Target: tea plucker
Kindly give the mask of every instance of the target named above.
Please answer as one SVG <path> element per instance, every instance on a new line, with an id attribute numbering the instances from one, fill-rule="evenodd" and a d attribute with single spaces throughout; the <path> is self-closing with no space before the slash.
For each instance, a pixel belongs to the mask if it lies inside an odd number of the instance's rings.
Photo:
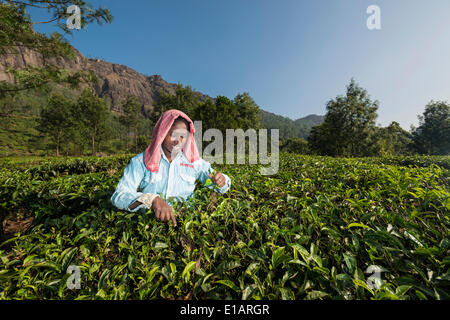
<path id="1" fill-rule="evenodd" d="M 220 172 L 215 173 L 210 163 L 200 158 L 194 135 L 195 130 L 192 120 L 182 111 L 171 109 L 162 114 L 152 131 L 152 141 L 145 151 L 133 157 L 127 166 L 110 200 L 119 209 L 133 212 L 151 209 L 154 211 L 156 218 L 162 221 L 172 221 L 173 225 L 177 224 L 171 205 L 174 201 L 185 201 L 193 196 L 196 179 L 209 188 L 218 187 L 218 192 L 224 193 L 231 187 L 231 179 L 226 175 Z M 211 179 L 212 184 L 207 185 L 207 179 Z"/>

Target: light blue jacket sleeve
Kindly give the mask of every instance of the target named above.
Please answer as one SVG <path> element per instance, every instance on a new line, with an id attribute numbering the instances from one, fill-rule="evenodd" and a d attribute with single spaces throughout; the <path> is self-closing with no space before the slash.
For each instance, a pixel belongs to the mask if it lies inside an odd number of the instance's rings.
<path id="1" fill-rule="evenodd" d="M 120 180 L 110 200 L 113 205 L 122 210 L 133 212 L 137 211 L 143 208 L 146 208 L 144 204 L 142 204 L 132 210 L 128 208 L 136 199 L 140 197 L 143 193 L 137 191 L 140 184 L 144 176 L 144 168 L 141 162 L 137 157 L 133 157 L 130 162 L 125 169 L 123 175 Z"/>
<path id="2" fill-rule="evenodd" d="M 207 178 L 208 180 L 209 178 L 209 174 L 213 174 L 213 168 L 212 168 L 210 163 L 202 159 L 201 158 L 198 168 L 199 172 L 198 173 L 198 178 L 200 182 L 204 185 L 206 185 Z M 217 190 L 222 194 L 229 190 L 231 186 L 231 180 L 227 175 L 222 173 L 224 176 L 226 181 L 224 186 Z M 212 185 L 207 185 L 208 188 L 213 189 L 214 185 L 215 184 L 210 184 Z"/>

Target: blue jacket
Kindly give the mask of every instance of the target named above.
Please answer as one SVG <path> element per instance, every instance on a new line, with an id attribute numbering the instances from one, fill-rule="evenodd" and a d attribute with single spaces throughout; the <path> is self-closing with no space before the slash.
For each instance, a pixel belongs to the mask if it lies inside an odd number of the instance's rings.
<path id="1" fill-rule="evenodd" d="M 133 157 L 125 169 L 123 175 L 118 184 L 110 200 L 114 206 L 122 210 L 133 212 L 143 209 L 147 210 L 144 204 L 142 204 L 132 210 L 128 208 L 137 198 L 146 193 L 158 193 L 168 199 L 186 200 L 192 196 L 195 188 L 195 182 L 197 179 L 205 186 L 208 175 L 214 171 L 209 162 L 201 159 L 191 163 L 187 160 L 183 153 L 180 151 L 170 164 L 162 149 L 161 150 L 161 159 L 158 172 L 150 172 L 146 167 L 144 163 L 144 152 Z M 224 174 L 226 181 L 225 185 L 217 191 L 224 193 L 231 187 L 231 180 L 228 176 Z M 209 185 L 208 188 L 213 188 L 213 185 Z M 172 201 L 168 201 L 169 206 Z"/>

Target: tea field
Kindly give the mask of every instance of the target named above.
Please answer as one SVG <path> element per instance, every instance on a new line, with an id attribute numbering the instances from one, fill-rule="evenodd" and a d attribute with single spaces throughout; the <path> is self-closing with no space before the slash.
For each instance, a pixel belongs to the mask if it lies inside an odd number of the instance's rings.
<path id="1" fill-rule="evenodd" d="M 450 202 L 449 181 L 450 157 L 332 158 L 281 153 L 279 173 L 272 176 L 261 176 L 256 165 L 214 165 L 215 169 L 229 175 L 232 180 L 232 188 L 223 196 L 198 184 L 193 201 L 174 206 L 178 222 L 177 228 L 157 221 L 151 213 L 132 213 L 115 209 L 109 200 L 126 166 L 133 155 L 99 158 L 37 159 L 0 159 L 0 214 L 4 231 L 0 243 L 0 299 L 414 299 L 450 299 Z M 73 279 L 72 266 L 79 268 L 79 288 L 68 286 Z M 369 280 L 375 276 L 382 281 L 373 286 Z M 376 266 L 381 272 L 373 274 Z"/>

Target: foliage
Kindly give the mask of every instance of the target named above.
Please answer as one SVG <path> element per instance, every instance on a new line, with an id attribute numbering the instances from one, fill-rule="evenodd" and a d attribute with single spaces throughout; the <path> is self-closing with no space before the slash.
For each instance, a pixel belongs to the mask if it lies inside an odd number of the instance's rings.
<path id="1" fill-rule="evenodd" d="M 182 111 L 188 115 L 193 115 L 200 102 L 198 96 L 189 85 L 185 87 L 181 84 L 179 82 L 176 86 L 174 95 L 170 93 L 164 92 L 159 92 L 160 95 L 158 100 L 155 102 L 154 107 L 150 116 L 149 117 L 152 121 L 155 124 L 164 112 L 170 109 L 176 109 Z"/>
<path id="2" fill-rule="evenodd" d="M 419 128 L 413 128 L 413 137 L 416 148 L 420 154 L 443 155 L 450 154 L 450 106 L 447 102 L 437 101 L 431 101 L 425 108 L 423 115 L 419 115 Z"/>
<path id="3" fill-rule="evenodd" d="M 281 141 L 280 146 L 280 150 L 286 152 L 296 153 L 301 154 L 308 154 L 310 151 L 308 146 L 308 142 L 304 139 L 300 138 L 288 138 L 290 139 L 283 140 Z"/>
<path id="4" fill-rule="evenodd" d="M 366 90 L 362 88 L 352 79 L 347 88 L 345 96 L 337 96 L 335 100 L 330 100 L 327 104 L 327 112 L 323 123 L 317 127 L 313 127 L 308 139 L 311 149 L 322 155 L 339 156 L 365 156 L 374 155 L 372 138 L 375 132 L 375 120 L 377 116 L 376 112 L 378 108 L 378 101 L 371 101 Z"/>
<path id="5" fill-rule="evenodd" d="M 260 123 L 260 111 L 259 107 L 247 91 L 243 93 L 238 93 L 233 101 L 237 108 L 238 112 L 238 116 L 240 120 L 239 127 L 245 131 L 246 130 L 251 128 L 256 130 L 262 127 Z"/>
<path id="6" fill-rule="evenodd" d="M 410 133 L 404 130 L 400 127 L 399 123 L 393 121 L 388 127 L 384 128 L 377 128 L 378 133 L 375 134 L 377 146 L 373 149 L 376 149 L 376 154 L 381 156 L 392 155 L 410 155 L 414 153 L 412 137 Z"/>
<path id="7" fill-rule="evenodd" d="M 137 96 L 128 96 L 125 100 L 122 105 L 122 110 L 124 111 L 124 115 L 120 117 L 121 122 L 130 133 L 130 131 L 133 133 L 135 145 L 135 152 L 138 153 L 138 129 L 142 120 L 141 105 L 138 100 Z"/>
<path id="8" fill-rule="evenodd" d="M 48 23 L 56 21 L 58 26 L 67 34 L 72 34 L 64 22 L 70 15 L 65 11 L 69 5 L 76 5 L 80 7 L 81 13 L 81 27 L 83 28 L 95 20 L 99 24 L 103 22 L 110 23 L 112 18 L 108 10 L 101 8 L 95 9 L 87 2 L 80 0 L 71 1 L 51 0 L 44 1 L 36 0 L 19 1 L 13 0 L 1 0 L 0 5 L 0 14 L 2 18 L 0 22 L 0 54 L 21 54 L 21 50 L 26 49 L 34 50 L 43 60 L 43 66 L 27 66 L 22 69 L 9 68 L 5 70 L 15 77 L 15 84 L 4 81 L 0 82 L 0 98 L 11 97 L 22 91 L 37 88 L 41 88 L 51 83 L 65 83 L 76 88 L 82 82 L 94 83 L 98 80 L 92 72 L 69 72 L 51 64 L 49 58 L 60 57 L 74 59 L 75 56 L 70 45 L 61 34 L 55 32 L 48 37 L 33 30 L 31 18 L 26 12 L 26 7 L 33 7 L 46 10 L 54 17 L 50 21 L 38 23 Z"/>
<path id="9" fill-rule="evenodd" d="M 182 111 L 188 115 L 194 121 L 202 121 L 202 129 L 205 130 L 212 128 L 220 129 L 224 135 L 226 129 L 235 129 L 240 128 L 245 131 L 250 128 L 257 129 L 261 127 L 260 120 L 260 110 L 250 95 L 246 92 L 237 94 L 233 101 L 224 96 L 217 96 L 214 100 L 208 99 L 201 101 L 197 93 L 189 86 L 184 87 L 179 83 L 175 89 L 175 94 L 160 93 L 160 97 L 155 106 L 150 118 L 154 124 L 158 120 L 162 113 L 170 109 L 177 109 Z"/>
<path id="10" fill-rule="evenodd" d="M 49 98 L 48 105 L 41 110 L 41 114 L 39 120 L 39 124 L 37 128 L 41 132 L 50 135 L 53 141 L 56 145 L 56 156 L 59 156 L 61 143 L 68 143 L 70 138 L 71 128 L 74 124 L 72 115 L 73 103 L 61 95 L 54 95 Z"/>
<path id="11" fill-rule="evenodd" d="M 312 127 L 319 125 L 322 123 L 324 116 L 312 115 L 302 118 L 294 120 L 269 112 L 261 110 L 260 117 L 261 115 L 261 123 L 262 127 L 269 129 L 279 129 L 279 135 L 281 139 L 297 138 L 301 138 L 306 139 L 309 135 Z"/>
<path id="12" fill-rule="evenodd" d="M 170 226 L 156 220 L 151 212 L 133 213 L 118 210 L 109 203 L 109 199 L 131 155 L 114 158 L 61 160 L 28 165 L 23 169 L 17 159 L 0 163 L 0 212 L 14 217 L 18 212 L 28 212 L 36 217 L 32 229 L 0 244 L 0 299 L 9 299 L 323 299 L 449 299 L 450 280 L 449 275 L 449 169 L 436 165 L 433 160 L 449 165 L 449 157 L 401 157 L 348 159 L 280 153 L 280 172 L 270 177 L 259 175 L 259 166 L 241 165 L 214 166 L 232 177 L 232 187 L 225 195 L 217 194 L 215 201 L 210 201 L 213 192 L 198 185 L 194 198 L 187 203 L 174 205 L 179 227 Z M 371 264 L 384 268 L 382 287 L 370 288 L 366 282 L 371 275 L 364 273 Z M 67 289 L 68 265 L 80 266 L 81 272 L 81 289 Z"/>
<path id="13" fill-rule="evenodd" d="M 86 132 L 91 139 L 92 155 L 95 155 L 95 140 L 100 134 L 104 137 L 107 136 L 107 129 L 106 124 L 109 111 L 107 107 L 104 99 L 96 96 L 91 88 L 84 89 L 77 102 L 74 112 L 75 118 L 78 119 L 80 125 L 86 129 Z"/>
<path id="14" fill-rule="evenodd" d="M 9 116 L 2 118 L 2 124 L 0 128 L 0 156 L 17 155 L 49 155 L 55 153 L 56 145 L 46 133 L 38 131 L 41 110 L 48 108 L 48 102 L 53 95 L 64 96 L 70 105 L 76 104 L 81 92 L 58 86 L 52 85 L 50 92 L 38 92 L 34 93 L 28 92 L 22 92 L 14 97 L 13 111 Z M 135 143 L 130 143 L 131 134 L 135 140 L 133 132 L 127 129 L 121 121 L 121 115 L 114 112 L 106 111 L 106 122 L 103 130 L 98 133 L 95 139 L 96 151 L 108 154 L 117 154 L 131 152 L 136 153 Z M 92 139 L 85 127 L 76 114 L 76 106 L 73 106 L 71 114 L 73 124 L 66 128 L 67 140 L 60 147 L 60 154 L 78 156 L 92 154 Z M 138 122 L 137 152 L 143 151 L 151 141 L 152 121 L 146 118 L 141 118 Z M 0 105 L 6 100 L 0 99 Z"/>
<path id="15" fill-rule="evenodd" d="M 62 39 L 60 35 L 55 33 L 49 38 L 44 35 L 35 32 L 32 27 L 33 23 L 30 18 L 30 17 L 25 11 L 27 5 L 19 5 L 18 0 L 16 4 L 11 1 L 2 1 L 0 4 L 0 10 L 2 18 L 0 22 L 0 54 L 18 53 L 18 48 L 21 47 L 37 50 L 46 57 L 62 56 L 73 57 L 73 53 L 70 49 L 69 44 Z"/>
<path id="16" fill-rule="evenodd" d="M 40 132 L 35 129 L 38 125 L 37 118 L 23 115 L 13 115 L 6 118 L 2 118 L 2 124 L 0 127 L 0 155 L 3 156 L 18 155 L 45 154 L 46 145 L 48 142 L 45 137 L 40 134 Z M 52 151 L 53 155 L 54 151 Z"/>

